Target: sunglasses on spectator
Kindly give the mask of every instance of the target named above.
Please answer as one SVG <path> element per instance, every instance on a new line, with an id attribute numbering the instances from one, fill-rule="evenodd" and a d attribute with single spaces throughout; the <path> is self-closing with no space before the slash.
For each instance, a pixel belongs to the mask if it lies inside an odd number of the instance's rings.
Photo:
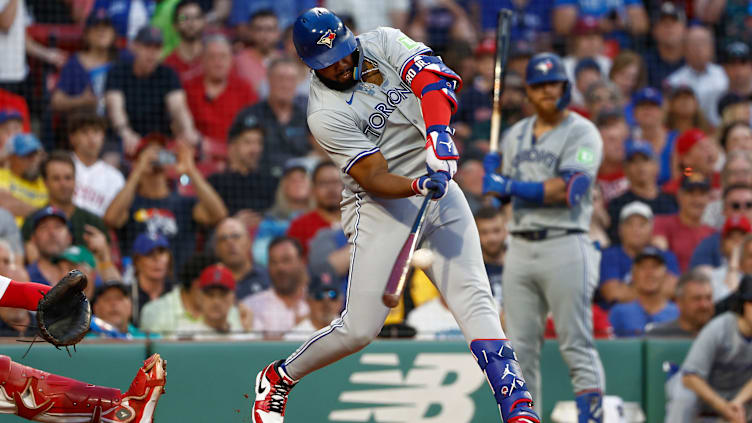
<path id="1" fill-rule="evenodd" d="M 322 291 L 318 291 L 311 296 L 316 300 L 322 300 L 326 298 L 330 300 L 334 300 L 338 298 L 340 294 L 337 290 L 326 290 Z"/>
<path id="2" fill-rule="evenodd" d="M 731 208 L 734 210 L 748 209 L 752 209 L 752 201 L 749 201 L 745 202 L 734 202 L 730 203 Z"/>

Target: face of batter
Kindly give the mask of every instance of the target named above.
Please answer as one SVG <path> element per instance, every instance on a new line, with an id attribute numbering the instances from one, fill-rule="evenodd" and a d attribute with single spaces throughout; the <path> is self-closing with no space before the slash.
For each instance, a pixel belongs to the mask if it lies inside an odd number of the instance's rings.
<path id="1" fill-rule="evenodd" d="M 528 85 L 526 88 L 528 98 L 538 114 L 549 115 L 558 112 L 557 103 L 563 93 L 564 82 L 549 82 L 533 85 Z"/>
<path id="2" fill-rule="evenodd" d="M 328 87 L 336 90 L 343 91 L 349 89 L 357 83 L 353 76 L 354 74 L 355 63 L 354 54 L 351 54 L 327 67 L 321 69 L 315 70 L 315 72 L 319 78 Z"/>

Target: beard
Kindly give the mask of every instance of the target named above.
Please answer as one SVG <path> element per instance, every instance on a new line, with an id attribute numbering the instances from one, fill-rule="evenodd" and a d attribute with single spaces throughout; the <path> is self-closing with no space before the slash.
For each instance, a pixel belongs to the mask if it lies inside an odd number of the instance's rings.
<path id="1" fill-rule="evenodd" d="M 353 79 L 349 80 L 345 83 L 328 79 L 324 77 L 317 71 L 315 72 L 320 81 L 328 88 L 338 91 L 345 91 L 351 88 L 356 85 L 358 81 Z"/>
<path id="2" fill-rule="evenodd" d="M 181 40 L 188 43 L 192 43 L 198 41 L 201 37 L 201 31 L 192 32 L 186 31 L 179 31 L 179 36 Z"/>

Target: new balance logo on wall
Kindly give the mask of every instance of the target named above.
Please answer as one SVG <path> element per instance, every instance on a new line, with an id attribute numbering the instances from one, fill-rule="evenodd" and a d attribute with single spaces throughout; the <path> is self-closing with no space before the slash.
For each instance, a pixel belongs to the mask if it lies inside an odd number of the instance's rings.
<path id="1" fill-rule="evenodd" d="M 334 410 L 329 415 L 329 421 L 365 422 L 446 423 L 471 423 L 475 414 L 475 403 L 470 396 L 485 384 L 485 378 L 470 354 L 464 353 L 421 353 L 417 355 L 410 369 L 405 374 L 399 367 L 399 355 L 390 353 L 366 353 L 361 356 L 360 365 L 378 366 L 378 370 L 354 372 L 350 377 L 350 383 L 358 385 L 381 386 L 376 388 L 345 391 L 340 394 L 339 399 L 340 403 L 358 403 L 357 407 Z M 395 369 L 384 369 L 385 365 Z M 371 406 L 362 406 L 362 404 L 374 404 Z"/>

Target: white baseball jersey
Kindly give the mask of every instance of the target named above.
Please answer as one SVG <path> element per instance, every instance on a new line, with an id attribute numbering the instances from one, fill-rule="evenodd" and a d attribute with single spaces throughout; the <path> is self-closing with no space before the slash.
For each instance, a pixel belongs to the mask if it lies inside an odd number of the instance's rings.
<path id="1" fill-rule="evenodd" d="M 8 278 L 3 276 L 0 276 L 0 299 L 4 296 L 5 292 L 10 284 L 11 280 L 11 279 Z"/>
<path id="2" fill-rule="evenodd" d="M 595 180 L 602 158 L 602 139 L 595 125 L 583 117 L 573 112 L 569 112 L 562 122 L 538 139 L 534 139 L 533 132 L 536 116 L 525 118 L 510 128 L 503 140 L 503 175 L 515 180 L 540 182 L 557 177 L 567 171 L 584 173 L 591 178 L 591 188 Z M 513 218 L 509 228 L 510 232 L 550 229 L 577 229 L 588 231 L 593 210 L 592 191 L 590 188 L 577 205 L 571 208 L 566 205 L 544 205 L 531 203 L 517 197 L 513 198 Z"/>
<path id="3" fill-rule="evenodd" d="M 424 146 L 426 141 L 425 125 L 419 100 L 401 78 L 403 67 L 414 56 L 431 52 L 430 48 L 421 43 L 413 41 L 397 29 L 382 27 L 358 36 L 363 56 L 376 64 L 383 78 L 381 86 L 370 83 L 360 82 L 347 91 L 338 91 L 327 88 L 312 72 L 308 109 L 308 124 L 312 133 L 318 142 L 342 171 L 345 185 L 343 205 L 353 201 L 354 194 L 365 190 L 347 173 L 357 161 L 379 151 L 385 158 L 391 173 L 413 178 L 426 174 Z"/>

